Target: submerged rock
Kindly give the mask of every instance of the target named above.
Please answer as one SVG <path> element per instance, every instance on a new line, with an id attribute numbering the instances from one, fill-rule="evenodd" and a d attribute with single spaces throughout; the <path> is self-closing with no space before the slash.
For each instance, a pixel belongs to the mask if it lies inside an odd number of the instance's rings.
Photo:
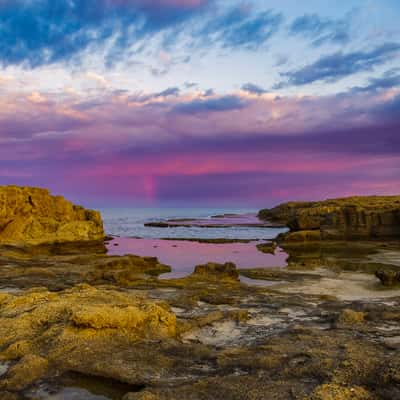
<path id="1" fill-rule="evenodd" d="M 266 243 L 261 243 L 256 246 L 258 250 L 264 253 L 269 254 L 275 254 L 275 251 L 277 247 L 277 244 L 274 242 L 264 242 Z"/>
<path id="2" fill-rule="evenodd" d="M 30 187 L 2 186 L 0 190 L 0 244 L 21 245 L 35 245 L 47 243 L 55 243 L 89 241 L 103 241 L 104 235 L 102 220 L 99 212 L 85 209 L 79 206 L 74 205 L 60 196 L 52 196 L 48 190 Z"/>
<path id="3" fill-rule="evenodd" d="M 383 238 L 388 237 L 400 237 L 400 196 L 365 196 L 334 199 L 316 202 L 291 202 L 282 204 L 272 209 L 267 209 L 259 211 L 259 218 L 286 224 L 294 232 L 283 238 L 292 241 L 306 241 Z"/>

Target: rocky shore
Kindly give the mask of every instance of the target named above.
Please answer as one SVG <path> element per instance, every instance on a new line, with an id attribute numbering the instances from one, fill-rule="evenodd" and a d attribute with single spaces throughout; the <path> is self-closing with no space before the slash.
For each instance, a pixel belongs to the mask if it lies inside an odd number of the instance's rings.
<path id="1" fill-rule="evenodd" d="M 239 271 L 234 264 L 205 264 L 196 267 L 191 275 L 178 279 L 162 279 L 162 274 L 172 269 L 152 257 L 127 256 L 108 256 L 104 253 L 102 225 L 94 214 L 71 205 L 71 213 L 49 212 L 59 227 L 47 235 L 46 245 L 32 246 L 38 239 L 30 229 L 20 230 L 13 247 L 6 241 L 0 247 L 0 400 L 48 399 L 53 400 L 171 400 L 175 399 L 196 400 L 268 400 L 272 399 L 331 400 L 400 400 L 400 289 L 395 279 L 390 286 L 384 286 L 375 274 L 396 274 L 400 269 L 400 246 L 394 234 L 390 240 L 368 241 L 355 240 L 337 241 L 321 240 L 300 246 L 288 246 L 289 259 L 287 268 L 257 268 Z M 20 194 L 12 215 L 28 216 L 33 226 L 38 215 L 42 231 L 49 232 L 40 212 L 21 208 L 26 201 L 26 189 L 11 189 Z M 66 235 L 64 244 L 59 233 L 67 223 L 97 227 L 83 230 L 91 235 Z M 245 284 L 240 279 L 244 276 L 262 285 Z M 276 251 L 271 243 L 259 250 L 269 252 Z M 47 193 L 42 195 L 55 207 L 60 200 L 50 200 Z M 7 219 L 8 209 L 1 207 L 2 218 Z M 396 207 L 388 208 L 388 214 L 396 216 Z M 33 207 L 42 207 L 36 196 Z M 1 204 L 12 204 L 4 196 Z M 383 231 L 396 233 L 394 226 Z"/>
<path id="2" fill-rule="evenodd" d="M 326 240 L 363 240 L 395 238 L 400 238 L 400 196 L 369 196 L 364 197 L 354 197 L 334 199 L 317 202 L 291 202 L 282 204 L 274 208 L 261 210 L 258 215 L 262 219 L 284 224 L 290 228 L 290 232 L 284 236 L 283 240 L 290 242 L 304 242 Z"/>

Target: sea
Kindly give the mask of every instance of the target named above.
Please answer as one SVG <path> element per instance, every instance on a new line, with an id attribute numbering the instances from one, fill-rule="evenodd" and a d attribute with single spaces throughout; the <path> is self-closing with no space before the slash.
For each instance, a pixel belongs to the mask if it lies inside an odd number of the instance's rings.
<path id="1" fill-rule="evenodd" d="M 209 220 L 213 224 L 216 220 L 212 217 L 218 215 L 240 215 L 242 220 L 253 222 L 257 221 L 257 210 L 252 209 L 188 208 L 107 208 L 101 210 L 106 233 L 115 238 L 107 244 L 108 254 L 115 255 L 136 254 L 134 255 L 157 257 L 161 263 L 171 266 L 172 272 L 161 277 L 166 278 L 174 278 L 186 276 L 193 272 L 194 266 L 210 262 L 215 262 L 219 263 L 232 262 L 239 268 L 276 267 L 286 266 L 287 254 L 278 248 L 274 254 L 266 254 L 258 250 L 256 245 L 265 241 L 273 239 L 279 234 L 287 230 L 283 228 L 275 228 L 251 226 L 227 226 L 221 227 L 181 226 L 164 228 L 144 226 L 149 222 L 158 222 L 173 219 L 189 219 L 205 221 Z M 245 243 L 227 243 L 221 244 L 196 242 L 192 239 L 222 239 L 232 239 L 251 240 Z"/>
<path id="2" fill-rule="evenodd" d="M 282 230 L 275 228 L 241 227 L 208 228 L 200 227 L 178 227 L 164 228 L 148 227 L 144 226 L 145 223 L 163 221 L 171 219 L 209 219 L 212 223 L 212 217 L 216 215 L 225 215 L 234 214 L 252 217 L 256 216 L 258 211 L 254 209 L 250 209 L 240 208 L 236 209 L 204 208 L 106 208 L 100 210 L 104 221 L 106 233 L 114 236 L 153 239 L 168 238 L 190 238 L 213 239 L 219 238 L 234 239 L 245 239 L 268 240 L 275 238 Z"/>

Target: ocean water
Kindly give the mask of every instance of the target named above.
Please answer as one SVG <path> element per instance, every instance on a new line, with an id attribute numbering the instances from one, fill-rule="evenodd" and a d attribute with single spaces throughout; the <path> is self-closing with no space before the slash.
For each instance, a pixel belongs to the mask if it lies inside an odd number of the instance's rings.
<path id="1" fill-rule="evenodd" d="M 108 254 L 115 255 L 135 254 L 136 255 L 157 257 L 161 263 L 171 266 L 172 272 L 162 277 L 182 277 L 192 273 L 195 266 L 209 262 L 223 263 L 228 262 L 234 262 L 238 268 L 271 267 L 282 267 L 286 265 L 287 254 L 280 249 L 276 250 L 275 254 L 266 254 L 259 251 L 256 246 L 260 241 L 272 239 L 287 229 L 237 226 L 231 227 L 171 227 L 167 228 L 145 227 L 143 223 L 160 221 L 168 219 L 210 219 L 210 223 L 214 223 L 210 216 L 224 214 L 236 214 L 247 215 L 242 219 L 255 223 L 257 210 L 239 209 L 143 209 L 105 209 L 101 210 L 107 234 L 117 237 L 108 244 Z M 214 239 L 218 238 L 239 239 L 252 239 L 250 243 L 231 243 L 223 244 L 203 243 L 180 240 L 172 240 L 177 238 L 194 239 Z"/>
<path id="2" fill-rule="evenodd" d="M 166 238 L 191 238 L 214 239 L 218 238 L 237 239 L 267 240 L 275 238 L 278 234 L 285 231 L 285 229 L 252 227 L 231 227 L 215 228 L 193 227 L 173 227 L 167 228 L 145 227 L 144 224 L 148 222 L 155 222 L 168 219 L 178 219 L 182 218 L 197 219 L 207 219 L 214 215 L 227 214 L 236 214 L 247 215 L 253 219 L 257 215 L 257 210 L 251 209 L 186 208 L 125 208 L 113 209 L 109 208 L 100 210 L 102 214 L 106 233 L 110 235 L 124 237 L 153 239 Z M 214 223 L 211 219 L 209 223 Z"/>

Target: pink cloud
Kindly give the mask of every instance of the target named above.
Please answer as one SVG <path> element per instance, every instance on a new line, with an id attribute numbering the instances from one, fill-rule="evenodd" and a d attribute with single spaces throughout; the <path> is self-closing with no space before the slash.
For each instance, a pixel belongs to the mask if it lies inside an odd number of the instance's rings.
<path id="1" fill-rule="evenodd" d="M 241 102 L 230 102 L 233 108 L 220 106 L 225 96 L 213 96 L 217 101 L 204 105 L 207 99 L 196 93 L 153 100 L 130 102 L 128 96 L 105 95 L 101 98 L 91 99 L 65 95 L 61 98 L 48 93 L 37 93 L 34 98 L 47 101 L 30 101 L 26 95 L 16 93 L 0 98 L 0 171 L 2 183 L 25 183 L 51 187 L 61 193 L 70 191 L 85 196 L 112 198 L 117 202 L 131 200 L 155 204 L 159 201 L 176 199 L 222 201 L 235 198 L 239 201 L 261 204 L 269 199 L 314 198 L 343 194 L 374 193 L 392 193 L 400 190 L 400 145 L 397 126 L 390 125 L 377 110 L 385 109 L 387 102 L 393 102 L 393 96 L 357 95 L 277 99 L 270 95 L 255 98 L 236 93 L 245 104 L 244 108 L 235 106 Z M 190 113 L 177 111 L 181 104 L 201 105 L 200 112 Z"/>

